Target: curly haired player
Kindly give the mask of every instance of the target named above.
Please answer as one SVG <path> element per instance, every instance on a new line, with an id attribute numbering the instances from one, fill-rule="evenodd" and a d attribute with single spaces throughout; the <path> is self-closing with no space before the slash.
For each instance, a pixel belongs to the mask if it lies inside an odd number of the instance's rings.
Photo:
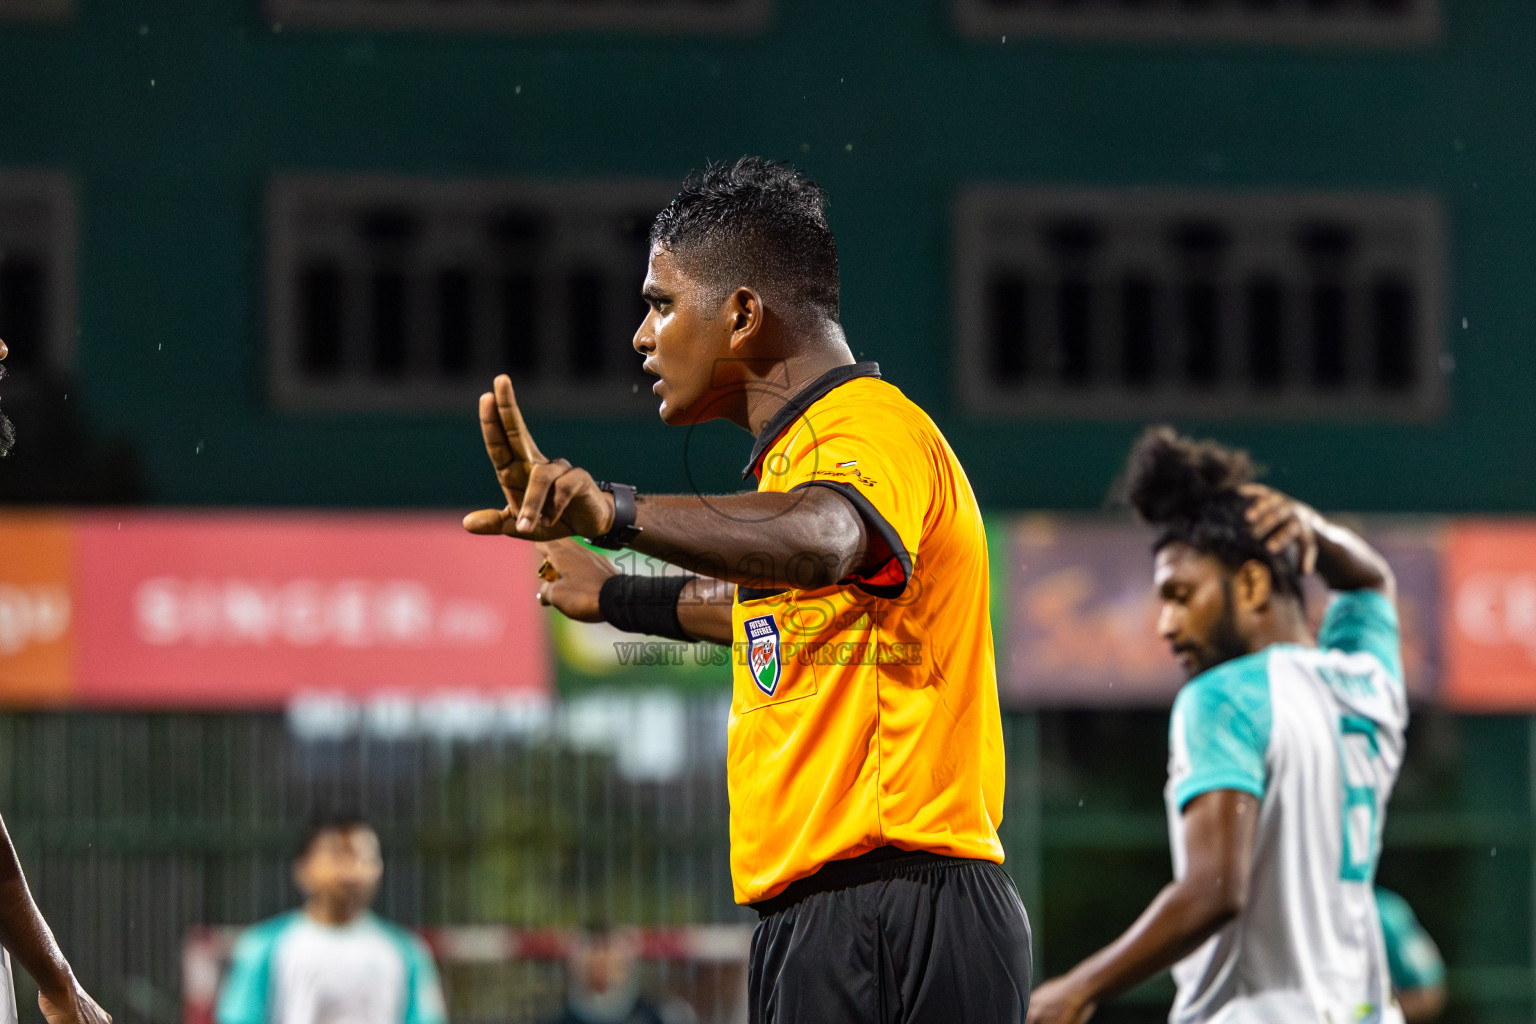
<path id="1" fill-rule="evenodd" d="M 1359 536 L 1282 493 L 1254 482 L 1248 455 L 1159 428 L 1149 429 L 1131 453 L 1123 487 L 1141 518 L 1156 529 L 1154 583 L 1160 607 L 1158 630 L 1191 677 L 1175 699 L 1170 725 L 1169 778 L 1166 793 L 1175 877 L 1120 938 L 1033 993 L 1029 1017 L 1031 1024 L 1079 1024 L 1091 1017 L 1097 1004 L 1172 966 L 1177 987 L 1172 1024 L 1399 1021 L 1372 885 L 1386 805 L 1403 756 L 1406 715 L 1392 570 Z M 1305 615 L 1302 578 L 1314 570 L 1335 594 L 1316 638 Z"/>

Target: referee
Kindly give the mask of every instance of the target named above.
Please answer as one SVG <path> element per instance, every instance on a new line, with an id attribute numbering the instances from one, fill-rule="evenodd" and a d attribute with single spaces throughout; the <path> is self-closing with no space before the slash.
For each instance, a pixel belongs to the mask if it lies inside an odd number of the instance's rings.
<path id="1" fill-rule="evenodd" d="M 1000 864 L 1004 761 L 989 621 L 987 552 L 981 517 L 963 469 L 933 422 L 869 363 L 855 363 L 840 325 L 838 260 L 820 188 L 792 169 L 751 157 L 693 174 L 653 225 L 644 297 L 649 309 L 634 338 L 667 424 L 688 425 L 724 417 L 757 438 L 743 477 L 756 479 L 756 492 L 714 497 L 644 495 L 541 453 L 528 433 L 505 375 L 480 402 L 481 427 L 506 500 L 505 508 L 470 513 L 467 530 L 544 542 L 539 599 L 571 617 L 641 633 L 731 645 L 734 680 L 728 751 L 732 877 L 736 899 L 760 913 L 748 970 L 751 1020 L 760 1024 L 823 1022 L 1023 1022 L 1030 988 L 1030 936 L 1024 908 Z M 658 577 L 627 575 L 567 538 L 577 534 L 604 548 L 627 547 L 688 570 Z"/>

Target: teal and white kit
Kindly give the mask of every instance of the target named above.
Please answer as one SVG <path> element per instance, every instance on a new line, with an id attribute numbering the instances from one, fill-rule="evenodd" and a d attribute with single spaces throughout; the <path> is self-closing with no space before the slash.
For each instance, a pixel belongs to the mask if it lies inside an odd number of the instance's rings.
<path id="1" fill-rule="evenodd" d="M 1175 873 L 1182 878 L 1188 866 L 1180 814 L 1190 800 L 1219 788 L 1248 792 L 1261 801 L 1246 910 L 1173 968 L 1178 995 L 1170 1015 L 1171 1023 L 1263 1024 L 1304 1021 L 1319 1024 L 1398 1024 L 1402 1018 L 1392 998 L 1388 965 L 1373 887 L 1386 806 L 1403 759 L 1408 710 L 1402 675 L 1397 614 L 1389 599 L 1372 590 L 1337 593 L 1325 617 L 1316 648 L 1281 643 L 1217 666 L 1193 678 L 1176 697 L 1170 722 L 1169 780 L 1165 792 Z"/>
<path id="2" fill-rule="evenodd" d="M 299 910 L 254 925 L 240 937 L 216 1007 L 217 1024 L 446 1024 L 445 1007 L 436 968 L 424 944 L 412 933 L 368 913 L 345 926 L 324 925 Z"/>

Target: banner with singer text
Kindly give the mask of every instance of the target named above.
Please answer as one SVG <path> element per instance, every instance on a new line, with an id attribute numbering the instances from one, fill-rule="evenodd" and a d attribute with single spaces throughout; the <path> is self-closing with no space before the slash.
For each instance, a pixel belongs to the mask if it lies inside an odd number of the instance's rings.
<path id="1" fill-rule="evenodd" d="M 0 515 L 0 703 L 12 706 L 80 705 L 103 707 L 280 707 L 296 694 L 378 695 L 549 693 L 551 674 L 543 612 L 534 601 L 536 556 L 530 545 L 466 535 L 453 513 L 94 513 L 71 515 Z"/>

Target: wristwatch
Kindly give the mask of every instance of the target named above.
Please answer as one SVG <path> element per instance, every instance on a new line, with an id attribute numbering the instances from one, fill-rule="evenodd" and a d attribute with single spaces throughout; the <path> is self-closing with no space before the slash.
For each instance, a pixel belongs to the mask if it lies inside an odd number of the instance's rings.
<path id="1" fill-rule="evenodd" d="M 597 546 L 610 549 L 620 549 L 626 547 L 643 529 L 636 524 L 636 488 L 628 484 L 599 481 L 596 486 L 614 496 L 614 520 L 611 529 L 603 536 L 586 538 L 589 542 Z"/>

